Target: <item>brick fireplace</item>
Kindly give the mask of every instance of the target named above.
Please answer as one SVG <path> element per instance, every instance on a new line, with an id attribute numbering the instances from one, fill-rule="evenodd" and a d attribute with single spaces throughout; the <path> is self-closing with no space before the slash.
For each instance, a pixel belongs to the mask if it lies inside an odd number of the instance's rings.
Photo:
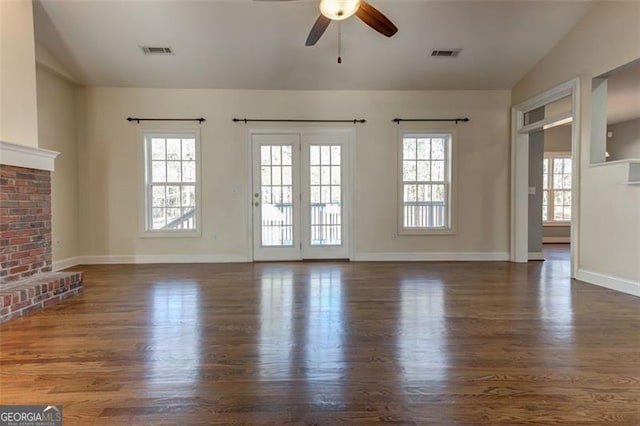
<path id="1" fill-rule="evenodd" d="M 29 160 L 31 154 L 23 154 L 29 151 L 25 148 L 4 142 L 0 142 L 0 215 L 0 323 L 13 319 L 58 303 L 82 290 L 82 272 L 52 272 L 51 199 L 51 170 L 47 166 L 41 167 L 40 160 Z M 24 161 L 11 161 L 25 159 L 26 167 L 19 165 Z M 30 149 L 36 152 L 45 150 Z"/>

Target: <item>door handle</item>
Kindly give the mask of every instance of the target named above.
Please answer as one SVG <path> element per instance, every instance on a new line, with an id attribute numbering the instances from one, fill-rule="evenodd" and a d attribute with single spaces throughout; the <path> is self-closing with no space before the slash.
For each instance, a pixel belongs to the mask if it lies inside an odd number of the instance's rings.
<path id="1" fill-rule="evenodd" d="M 254 205 L 255 206 L 257 206 L 255 207 L 259 206 L 259 202 L 255 202 Z"/>

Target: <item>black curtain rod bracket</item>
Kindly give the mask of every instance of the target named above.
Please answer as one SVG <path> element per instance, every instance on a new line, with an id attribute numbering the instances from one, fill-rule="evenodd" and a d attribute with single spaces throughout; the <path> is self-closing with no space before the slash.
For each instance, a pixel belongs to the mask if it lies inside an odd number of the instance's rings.
<path id="1" fill-rule="evenodd" d="M 135 121 L 139 124 L 142 121 L 198 121 L 200 125 L 201 124 L 205 121 L 206 121 L 206 119 L 201 117 L 199 118 L 144 118 L 132 117 L 128 117 L 126 120 L 130 122 Z"/>
<path id="2" fill-rule="evenodd" d="M 359 123 L 366 123 L 365 119 L 339 120 L 331 120 L 309 119 L 265 119 L 233 118 L 232 121 L 235 122 L 241 122 L 245 123 L 252 122 L 282 122 L 305 123 L 352 123 L 354 124 Z"/>
<path id="3" fill-rule="evenodd" d="M 460 122 L 468 122 L 471 120 L 467 117 L 463 118 L 434 118 L 416 119 L 412 119 L 394 118 L 392 121 L 398 124 L 401 122 L 455 122 L 456 125 Z"/>

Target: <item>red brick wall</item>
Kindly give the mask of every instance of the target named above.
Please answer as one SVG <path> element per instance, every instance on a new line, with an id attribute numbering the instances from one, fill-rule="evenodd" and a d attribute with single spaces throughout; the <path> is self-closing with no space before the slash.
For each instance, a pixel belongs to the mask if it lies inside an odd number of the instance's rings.
<path id="1" fill-rule="evenodd" d="M 0 284 L 24 278 L 37 273 L 51 271 L 52 256 L 51 251 L 51 177 L 49 171 L 24 168 L 4 165 L 0 165 Z"/>

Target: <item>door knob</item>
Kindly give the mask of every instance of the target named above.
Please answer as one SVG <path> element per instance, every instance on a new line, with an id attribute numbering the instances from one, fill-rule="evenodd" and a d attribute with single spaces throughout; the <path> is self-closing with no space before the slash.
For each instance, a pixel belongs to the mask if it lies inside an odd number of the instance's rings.
<path id="1" fill-rule="evenodd" d="M 254 205 L 255 206 L 257 206 L 255 207 L 259 206 L 259 202 L 255 202 Z"/>

